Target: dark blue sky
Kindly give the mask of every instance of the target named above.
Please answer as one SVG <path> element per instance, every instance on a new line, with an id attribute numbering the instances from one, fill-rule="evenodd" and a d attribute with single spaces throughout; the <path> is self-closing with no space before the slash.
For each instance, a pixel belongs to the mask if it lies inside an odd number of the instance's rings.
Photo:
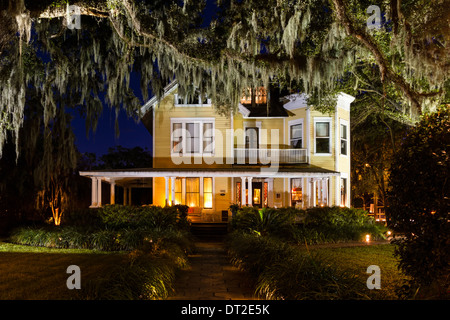
<path id="1" fill-rule="evenodd" d="M 120 135 L 116 138 L 115 127 L 115 110 L 110 108 L 105 105 L 103 109 L 102 115 L 99 120 L 96 132 L 89 131 L 89 137 L 86 136 L 86 130 L 85 119 L 78 116 L 74 117 L 72 124 L 73 130 L 76 137 L 76 146 L 81 153 L 90 152 L 95 153 L 98 157 L 107 152 L 109 147 L 120 145 L 124 147 L 131 148 L 138 146 L 146 148 L 151 152 L 152 142 L 152 136 L 141 122 L 136 123 L 135 119 L 129 118 L 124 110 L 121 110 L 119 117 L 119 125 Z M 208 26 L 217 9 L 215 1 L 208 0 L 203 16 L 203 27 Z M 130 79 L 130 85 L 137 95 L 141 98 L 140 91 L 139 80 L 133 73 Z"/>

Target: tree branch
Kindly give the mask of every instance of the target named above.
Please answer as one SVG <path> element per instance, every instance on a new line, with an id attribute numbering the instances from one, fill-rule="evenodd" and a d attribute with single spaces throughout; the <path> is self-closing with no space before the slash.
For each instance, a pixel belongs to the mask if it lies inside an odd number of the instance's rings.
<path id="1" fill-rule="evenodd" d="M 365 47 L 371 52 L 379 68 L 381 75 L 381 81 L 390 80 L 402 91 L 411 103 L 414 112 L 420 115 L 422 113 L 421 106 L 421 98 L 423 97 L 434 96 L 440 94 L 440 92 L 421 93 L 414 90 L 405 80 L 405 79 L 393 71 L 389 62 L 382 51 L 373 39 L 364 29 L 356 27 L 351 19 L 348 15 L 346 6 L 343 0 L 332 0 L 335 10 L 337 18 L 344 27 L 348 35 L 355 38 Z M 397 12 L 397 16 L 402 15 L 398 10 L 399 2 L 396 2 Z"/>

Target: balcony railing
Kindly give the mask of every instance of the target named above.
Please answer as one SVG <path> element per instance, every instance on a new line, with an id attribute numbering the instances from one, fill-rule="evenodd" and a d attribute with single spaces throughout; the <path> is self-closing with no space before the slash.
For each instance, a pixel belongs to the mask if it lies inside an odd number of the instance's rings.
<path id="1" fill-rule="evenodd" d="M 291 164 L 308 163 L 307 153 L 307 149 L 272 149 L 250 148 L 234 148 L 234 156 L 236 164 L 263 164 L 278 163 Z"/>

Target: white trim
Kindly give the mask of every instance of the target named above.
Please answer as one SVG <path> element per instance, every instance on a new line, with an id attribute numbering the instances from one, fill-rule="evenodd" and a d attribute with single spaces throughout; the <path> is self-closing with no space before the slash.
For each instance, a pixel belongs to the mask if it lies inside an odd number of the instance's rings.
<path id="1" fill-rule="evenodd" d="M 339 155 L 344 157 L 347 158 L 349 157 L 349 137 L 350 133 L 349 126 L 349 121 L 341 118 L 339 120 Z M 345 125 L 346 127 L 346 132 L 347 138 L 345 139 L 347 143 L 347 154 L 342 154 L 341 152 L 341 148 L 340 146 L 342 138 L 341 135 L 340 129 L 341 125 Z"/>
<path id="2" fill-rule="evenodd" d="M 159 99 L 155 96 L 154 96 L 142 106 L 140 110 L 142 115 L 146 114 L 150 108 L 153 108 L 162 100 L 178 88 L 178 84 L 176 80 L 175 80 L 170 83 L 164 88 L 164 93 L 160 99 Z"/>
<path id="3" fill-rule="evenodd" d="M 313 133 L 314 155 L 317 156 L 331 156 L 332 154 L 332 127 L 332 117 L 314 117 L 313 122 Z M 327 153 L 317 153 L 316 150 L 316 123 L 318 122 L 328 122 L 329 124 L 329 152 Z"/>
<path id="4" fill-rule="evenodd" d="M 210 107 L 212 106 L 210 98 L 207 98 L 207 103 L 202 103 L 202 100 L 200 95 L 198 95 L 198 103 L 196 104 L 189 104 L 187 103 L 187 99 L 185 96 L 184 99 L 185 103 L 181 104 L 178 104 L 178 94 L 174 94 L 174 107 Z M 181 99 L 181 96 L 180 97 Z"/>
<path id="5" fill-rule="evenodd" d="M 179 157 L 180 153 L 173 152 L 172 139 L 173 123 L 181 123 L 182 127 L 182 151 L 181 156 L 200 157 L 206 157 L 210 156 L 211 157 L 215 156 L 216 151 L 215 148 L 215 135 L 213 135 L 213 144 L 212 149 L 213 147 L 212 153 L 205 153 L 203 149 L 203 127 L 204 123 L 212 123 L 212 132 L 215 133 L 215 118 L 206 117 L 204 118 L 179 118 L 173 117 L 175 118 L 170 118 L 170 152 L 171 156 L 175 157 Z M 186 123 L 194 123 L 199 124 L 199 137 L 200 141 L 199 148 L 200 151 L 195 153 L 186 152 L 186 139 L 185 135 L 186 131 Z"/>
<path id="6" fill-rule="evenodd" d="M 303 93 L 301 94 L 295 93 L 297 94 L 293 94 L 283 97 L 289 101 L 282 106 L 287 110 L 291 111 L 293 110 L 300 109 L 308 107 L 307 102 L 307 95 Z"/>
<path id="7" fill-rule="evenodd" d="M 80 176 L 93 177 L 133 178 L 162 177 L 174 175 L 180 177 L 244 177 L 242 176 L 251 177 L 258 177 L 285 178 L 308 177 L 340 176 L 340 172 L 291 172 L 293 171 L 279 172 L 256 171 L 224 170 L 205 170 L 207 171 L 188 169 L 174 169 L 170 170 L 129 171 L 79 171 Z"/>
<path id="8" fill-rule="evenodd" d="M 291 130 L 291 126 L 301 124 L 302 126 L 302 135 L 301 140 L 302 138 L 302 145 L 301 147 L 303 150 L 305 142 L 304 135 L 305 128 L 304 123 L 304 119 L 302 118 L 299 119 L 296 119 L 288 121 L 288 142 L 290 147 L 291 145 L 291 135 L 290 137 Z"/>

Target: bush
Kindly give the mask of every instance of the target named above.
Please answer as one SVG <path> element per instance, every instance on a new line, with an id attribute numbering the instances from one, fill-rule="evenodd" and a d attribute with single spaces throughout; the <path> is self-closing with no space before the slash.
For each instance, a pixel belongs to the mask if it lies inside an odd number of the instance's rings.
<path id="1" fill-rule="evenodd" d="M 264 236 L 269 235 L 284 238 L 290 238 L 293 234 L 293 226 L 295 217 L 298 212 L 294 208 L 294 211 L 289 211 L 281 209 L 265 208 L 260 209 L 253 207 L 242 207 L 236 214 L 232 221 L 232 228 L 235 230 L 239 230 L 252 233 L 256 233 Z"/>
<path id="2" fill-rule="evenodd" d="M 388 199 L 388 206 L 386 212 L 390 227 L 399 233 L 403 233 L 404 237 L 396 242 L 397 247 L 396 254 L 400 259 L 400 266 L 403 271 L 414 279 L 414 285 L 434 292 L 436 296 L 448 294 L 448 289 L 450 285 L 450 223 L 449 217 L 450 207 L 449 203 L 450 193 L 449 181 L 450 173 L 450 110 L 447 106 L 432 114 L 424 115 L 420 122 L 404 139 L 394 158 L 391 168 L 389 185 L 391 189 Z"/>
<path id="3" fill-rule="evenodd" d="M 361 209 L 345 208 L 335 206 L 333 207 L 319 207 L 307 209 L 305 217 L 302 222 L 297 228 L 295 234 L 295 238 L 298 242 L 303 243 L 314 244 L 324 242 L 353 241 L 359 241 L 363 239 L 365 234 L 370 234 L 372 240 L 384 239 L 384 233 L 386 229 L 383 225 L 377 224 L 373 218 L 368 216 L 367 212 Z"/>
<path id="4" fill-rule="evenodd" d="M 282 241 L 273 238 L 254 235 L 235 231 L 229 236 L 228 248 L 232 263 L 241 269 L 246 271 L 255 276 L 256 286 L 256 293 L 266 299 L 283 299 L 287 300 L 312 299 L 356 299 L 362 297 L 358 294 L 364 286 L 355 276 L 338 270 L 316 256 L 301 252 L 296 248 Z"/>

